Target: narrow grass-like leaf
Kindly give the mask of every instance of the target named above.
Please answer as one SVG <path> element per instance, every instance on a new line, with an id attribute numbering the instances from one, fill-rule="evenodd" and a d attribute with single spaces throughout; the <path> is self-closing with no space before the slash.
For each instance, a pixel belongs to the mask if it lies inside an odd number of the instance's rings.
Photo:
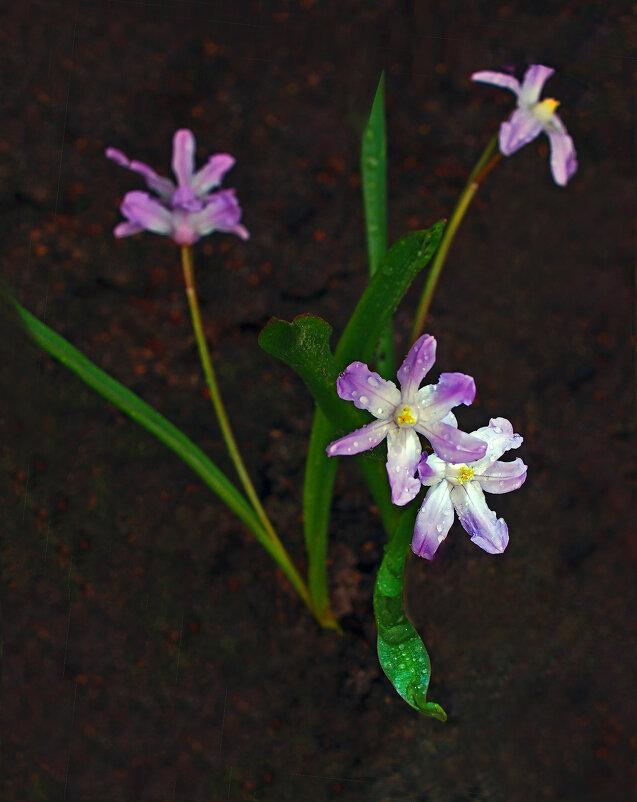
<path id="1" fill-rule="evenodd" d="M 423 715 L 446 721 L 446 712 L 437 704 L 426 700 L 431 671 L 428 653 L 418 633 L 406 616 L 403 599 L 404 568 L 405 560 L 413 532 L 416 511 L 415 507 L 404 512 L 393 536 L 385 548 L 385 553 L 377 577 L 374 592 L 374 611 L 378 630 L 377 645 L 379 660 L 384 672 L 398 693 L 406 702 Z"/>
<path id="2" fill-rule="evenodd" d="M 75 373 L 88 385 L 145 428 L 176 453 L 218 496 L 242 521 L 274 557 L 269 539 L 248 502 L 213 462 L 184 434 L 165 418 L 136 395 L 95 365 L 66 340 L 14 301 L 15 307 L 31 336 L 40 347 Z"/>
<path id="3" fill-rule="evenodd" d="M 385 80 L 383 71 L 379 81 L 369 118 L 361 138 L 361 177 L 369 269 L 370 275 L 374 275 L 387 251 L 387 225 L 386 148 L 387 150 L 385 115 Z M 380 339 L 376 355 L 376 366 L 380 373 L 387 379 L 395 374 L 395 363 L 391 322 L 385 328 Z"/>

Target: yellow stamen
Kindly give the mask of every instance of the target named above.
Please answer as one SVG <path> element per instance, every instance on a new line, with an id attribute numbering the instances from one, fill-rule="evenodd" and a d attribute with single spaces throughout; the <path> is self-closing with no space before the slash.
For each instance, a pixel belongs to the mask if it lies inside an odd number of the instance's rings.
<path id="1" fill-rule="evenodd" d="M 553 98 L 547 98 L 542 101 L 537 103 L 533 111 L 535 115 L 544 122 L 548 122 L 554 114 L 556 108 L 560 105 L 560 101 L 558 101 Z"/>
<path id="2" fill-rule="evenodd" d="M 464 484 L 472 480 L 474 476 L 474 469 L 468 466 L 463 466 L 460 470 L 458 477 L 458 481 L 462 484 Z"/>
<path id="3" fill-rule="evenodd" d="M 396 419 L 398 424 L 403 426 L 412 425 L 416 423 L 417 419 L 412 413 L 410 406 L 404 406 L 400 415 Z"/>

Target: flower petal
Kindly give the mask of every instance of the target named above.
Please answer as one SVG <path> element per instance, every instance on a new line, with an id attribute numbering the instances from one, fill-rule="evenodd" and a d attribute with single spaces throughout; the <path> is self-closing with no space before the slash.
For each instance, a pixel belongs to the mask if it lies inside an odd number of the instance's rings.
<path id="1" fill-rule="evenodd" d="M 122 238 L 139 233 L 145 230 L 144 227 L 133 223 L 123 222 L 118 224 L 113 231 L 113 235 L 117 238 Z"/>
<path id="2" fill-rule="evenodd" d="M 434 485 L 445 477 L 447 463 L 434 454 L 424 454 L 421 459 L 418 466 L 418 475 L 422 485 L 427 486 Z"/>
<path id="3" fill-rule="evenodd" d="M 461 431 L 441 421 L 431 422 L 419 422 L 413 427 L 428 439 L 437 455 L 446 462 L 457 463 L 473 462 L 480 459 L 484 454 L 487 448 L 486 443 L 476 437 Z"/>
<path id="4" fill-rule="evenodd" d="M 392 492 L 392 503 L 399 506 L 403 506 L 412 500 L 420 490 L 420 481 L 414 477 L 421 455 L 421 444 L 415 431 L 411 428 L 404 428 L 394 427 L 388 433 L 388 449 L 387 470 Z"/>
<path id="5" fill-rule="evenodd" d="M 538 119 L 529 111 L 525 108 L 518 108 L 511 116 L 509 120 L 501 124 L 499 135 L 499 148 L 503 155 L 508 156 L 510 155 L 538 136 L 543 127 L 542 121 Z"/>
<path id="6" fill-rule="evenodd" d="M 400 391 L 393 382 L 385 380 L 378 374 L 372 371 L 363 363 L 359 361 L 350 364 L 337 379 L 337 391 L 340 398 L 349 401 L 353 401 L 358 408 L 367 410 L 377 418 L 387 420 L 391 418 L 401 399 Z"/>
<path id="7" fill-rule="evenodd" d="M 473 481 L 465 485 L 454 487 L 451 493 L 451 499 L 463 527 L 470 535 L 473 542 L 486 551 L 493 554 L 502 553 L 508 544 L 509 538 L 507 525 L 503 519 L 497 519 L 496 515 L 487 505 L 481 488 L 477 482 Z"/>
<path id="8" fill-rule="evenodd" d="M 219 191 L 208 197 L 203 210 L 190 215 L 190 221 L 201 237 L 215 231 L 235 233 L 243 239 L 249 239 L 249 233 L 240 223 L 242 212 L 233 189 Z"/>
<path id="9" fill-rule="evenodd" d="M 329 444 L 326 449 L 328 456 L 354 455 L 373 448 L 384 440 L 394 424 L 390 421 L 382 421 L 373 421 L 373 422 Z"/>
<path id="10" fill-rule="evenodd" d="M 524 76 L 520 92 L 520 101 L 527 105 L 534 105 L 538 100 L 545 82 L 554 73 L 554 69 L 543 65 L 530 65 L 527 70 Z"/>
<path id="11" fill-rule="evenodd" d="M 143 176 L 148 187 L 159 195 L 163 200 L 169 200 L 175 188 L 175 186 L 171 180 L 160 176 L 149 166 L 139 161 L 130 161 L 123 152 L 115 148 L 109 147 L 105 149 L 105 155 L 119 165 L 139 174 Z"/>
<path id="12" fill-rule="evenodd" d="M 416 399 L 419 421 L 435 421 L 444 419 L 449 413 L 452 408 L 460 404 L 470 405 L 475 398 L 476 388 L 473 377 L 462 373 L 442 373 L 437 385 L 428 385 L 416 393 Z"/>
<path id="13" fill-rule="evenodd" d="M 414 403 L 416 392 L 425 377 L 435 362 L 436 348 L 436 339 L 432 336 L 424 333 L 412 346 L 397 373 L 397 377 L 401 385 L 402 391 L 402 402 L 409 405 Z"/>
<path id="14" fill-rule="evenodd" d="M 200 196 L 220 186 L 224 175 L 232 168 L 235 163 L 235 159 L 229 154 L 215 154 L 209 158 L 208 163 L 202 168 L 196 172 L 191 182 L 191 185 L 196 194 Z"/>
<path id="15" fill-rule="evenodd" d="M 562 122 L 556 114 L 554 114 L 550 125 L 544 129 L 549 138 L 551 149 L 550 162 L 551 170 L 555 183 L 564 187 L 578 169 L 578 164 L 573 141 L 566 131 Z"/>
<path id="16" fill-rule="evenodd" d="M 485 442 L 487 447 L 483 457 L 471 465 L 476 475 L 482 474 L 492 464 L 507 451 L 521 446 L 523 439 L 520 435 L 514 433 L 512 425 L 507 419 L 501 417 L 490 420 L 489 426 L 479 428 L 470 434 Z"/>
<path id="17" fill-rule="evenodd" d="M 481 486 L 484 491 L 494 494 L 502 494 L 513 491 L 521 486 L 525 481 L 527 474 L 527 467 L 521 459 L 518 458 L 511 462 L 496 461 L 490 464 L 481 475 L 475 475 L 475 481 Z"/>
<path id="18" fill-rule="evenodd" d="M 520 92 L 520 85 L 518 80 L 514 77 L 505 73 L 493 71 L 480 71 L 472 74 L 471 79 L 473 81 L 481 82 L 497 86 L 508 89 L 518 96 Z"/>
<path id="19" fill-rule="evenodd" d="M 417 555 L 428 559 L 432 559 L 440 544 L 447 535 L 454 519 L 454 510 L 450 495 L 449 481 L 444 480 L 429 489 L 417 516 L 411 546 L 413 552 Z"/>
<path id="20" fill-rule="evenodd" d="M 194 170 L 195 140 L 193 133 L 187 129 L 180 129 L 175 132 L 173 140 L 172 169 L 178 180 L 179 186 L 190 186 Z"/>
<path id="21" fill-rule="evenodd" d="M 158 201 L 144 192 L 134 191 L 126 194 L 120 207 L 122 213 L 130 223 L 147 230 L 160 234 L 170 234 L 172 230 L 172 213 Z"/>

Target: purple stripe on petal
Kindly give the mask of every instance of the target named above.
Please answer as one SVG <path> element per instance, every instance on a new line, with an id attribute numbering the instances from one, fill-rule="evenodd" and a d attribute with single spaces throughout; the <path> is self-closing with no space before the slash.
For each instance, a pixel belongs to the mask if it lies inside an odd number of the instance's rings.
<path id="1" fill-rule="evenodd" d="M 354 403 L 358 408 L 367 410 L 377 418 L 384 420 L 390 419 L 401 400 L 401 393 L 393 382 L 385 380 L 378 374 L 372 371 L 363 363 L 358 361 L 350 364 L 337 379 L 337 391 L 340 398 Z"/>
<path id="2" fill-rule="evenodd" d="M 194 175 L 191 185 L 196 194 L 200 196 L 216 188 L 220 185 L 225 174 L 232 168 L 235 163 L 235 159 L 229 154 L 215 154 L 209 158 L 208 163 Z"/>
<path id="3" fill-rule="evenodd" d="M 434 422 L 419 422 L 415 426 L 416 430 L 428 438 L 437 455 L 444 461 L 452 463 L 462 463 L 473 462 L 483 456 L 487 448 L 486 443 L 477 438 L 440 421 Z"/>
<path id="4" fill-rule="evenodd" d="M 328 456 L 354 455 L 370 449 L 374 447 L 383 441 L 392 427 L 392 422 L 388 421 L 375 421 L 331 443 L 327 446 L 326 451 Z"/>
<path id="5" fill-rule="evenodd" d="M 430 486 L 435 484 L 445 477 L 446 471 L 446 463 L 434 454 L 424 454 L 421 459 L 418 465 L 418 475 L 422 485 L 426 486 Z"/>
<path id="6" fill-rule="evenodd" d="M 460 404 L 469 405 L 473 402 L 476 392 L 475 383 L 473 377 L 462 373 L 442 373 L 437 385 L 428 385 L 416 393 L 416 399 L 419 421 L 425 422 L 441 420 L 447 416 L 452 408 Z M 450 423 L 453 427 L 454 418 Z"/>
<path id="7" fill-rule="evenodd" d="M 535 104 L 539 99 L 544 84 L 549 77 L 554 73 L 554 69 L 543 65 L 530 65 L 527 70 L 524 76 L 520 92 L 520 99 L 522 103 L 529 105 Z"/>
<path id="8" fill-rule="evenodd" d="M 508 89 L 518 96 L 521 88 L 519 82 L 515 77 L 504 73 L 492 71 L 480 71 L 472 74 L 471 80 L 497 86 Z"/>
<path id="9" fill-rule="evenodd" d="M 488 426 L 478 429 L 470 434 L 485 442 L 487 447 L 484 456 L 471 466 L 476 474 L 482 474 L 493 463 L 507 451 L 521 446 L 523 439 L 520 435 L 514 433 L 512 425 L 507 419 L 501 417 L 491 419 Z"/>
<path id="10" fill-rule="evenodd" d="M 416 496 L 420 489 L 420 481 L 414 477 L 421 456 L 421 447 L 419 439 L 415 431 L 411 428 L 403 428 L 395 427 L 388 432 L 388 457 L 386 466 L 392 493 L 392 503 L 399 506 L 407 504 Z"/>
<path id="11" fill-rule="evenodd" d="M 418 513 L 411 545 L 412 551 L 417 555 L 428 559 L 432 559 L 440 544 L 446 537 L 454 519 L 454 510 L 450 495 L 449 483 L 444 480 L 430 488 Z"/>
<path id="12" fill-rule="evenodd" d="M 516 460 L 509 462 L 496 461 L 490 464 L 482 473 L 475 475 L 474 480 L 481 486 L 484 491 L 494 494 L 502 494 L 507 493 L 519 488 L 525 481 L 527 474 L 527 467 L 521 459 L 517 458 Z"/>
<path id="13" fill-rule="evenodd" d="M 436 339 L 432 336 L 424 333 L 412 346 L 397 373 L 397 377 L 401 385 L 402 391 L 402 402 L 408 405 L 414 404 L 416 392 L 425 377 L 435 362 L 436 350 Z"/>
<path id="14" fill-rule="evenodd" d="M 557 122 L 561 126 L 557 130 L 550 126 L 544 130 L 549 138 L 551 151 L 550 160 L 551 170 L 555 183 L 564 187 L 577 170 L 578 166 L 576 154 L 572 138 L 566 132 L 566 130 L 557 115 L 553 115 L 553 123 Z"/>
<path id="15" fill-rule="evenodd" d="M 495 513 L 487 506 L 482 489 L 474 480 L 463 486 L 454 487 L 451 493 L 451 499 L 463 527 L 469 534 L 473 542 L 487 552 L 494 554 L 501 553 L 505 550 L 509 540 L 508 529 L 503 519 L 498 519 Z"/>
<path id="16" fill-rule="evenodd" d="M 174 134 L 173 141 L 172 168 L 174 173 L 178 180 L 179 186 L 190 186 L 194 170 L 195 140 L 193 133 L 187 129 L 180 129 Z"/>
<path id="17" fill-rule="evenodd" d="M 511 116 L 508 122 L 502 122 L 499 134 L 499 148 L 503 155 L 508 156 L 530 142 L 537 137 L 542 130 L 544 124 L 534 116 L 531 112 L 524 108 L 518 108 Z"/>
<path id="18" fill-rule="evenodd" d="M 146 192 L 134 191 L 126 194 L 120 207 L 122 213 L 130 223 L 159 234 L 170 234 L 172 229 L 172 213 L 157 200 L 151 197 Z"/>

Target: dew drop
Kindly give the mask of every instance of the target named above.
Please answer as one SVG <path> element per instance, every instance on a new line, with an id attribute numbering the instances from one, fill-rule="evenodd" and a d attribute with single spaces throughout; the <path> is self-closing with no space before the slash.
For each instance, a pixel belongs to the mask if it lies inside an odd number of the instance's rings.
<path id="1" fill-rule="evenodd" d="M 368 403 L 369 401 L 368 397 L 364 395 L 361 395 L 359 399 L 359 402 L 364 405 Z"/>
<path id="2" fill-rule="evenodd" d="M 442 525 L 440 524 L 439 523 L 436 527 L 436 529 L 439 533 L 442 532 Z"/>
<path id="3" fill-rule="evenodd" d="M 383 414 L 383 410 L 384 411 L 382 407 L 378 407 L 377 410 L 377 414 Z"/>
<path id="4" fill-rule="evenodd" d="M 502 428 L 498 426 L 496 426 L 495 428 L 494 426 L 494 431 L 499 434 L 502 433 Z"/>
<path id="5" fill-rule="evenodd" d="M 353 445 L 356 449 L 358 447 L 359 443 L 357 440 L 355 441 L 353 441 Z"/>
<path id="6" fill-rule="evenodd" d="M 368 384 L 372 387 L 376 388 L 379 387 L 379 383 L 377 379 L 373 376 L 369 376 L 367 380 Z"/>

